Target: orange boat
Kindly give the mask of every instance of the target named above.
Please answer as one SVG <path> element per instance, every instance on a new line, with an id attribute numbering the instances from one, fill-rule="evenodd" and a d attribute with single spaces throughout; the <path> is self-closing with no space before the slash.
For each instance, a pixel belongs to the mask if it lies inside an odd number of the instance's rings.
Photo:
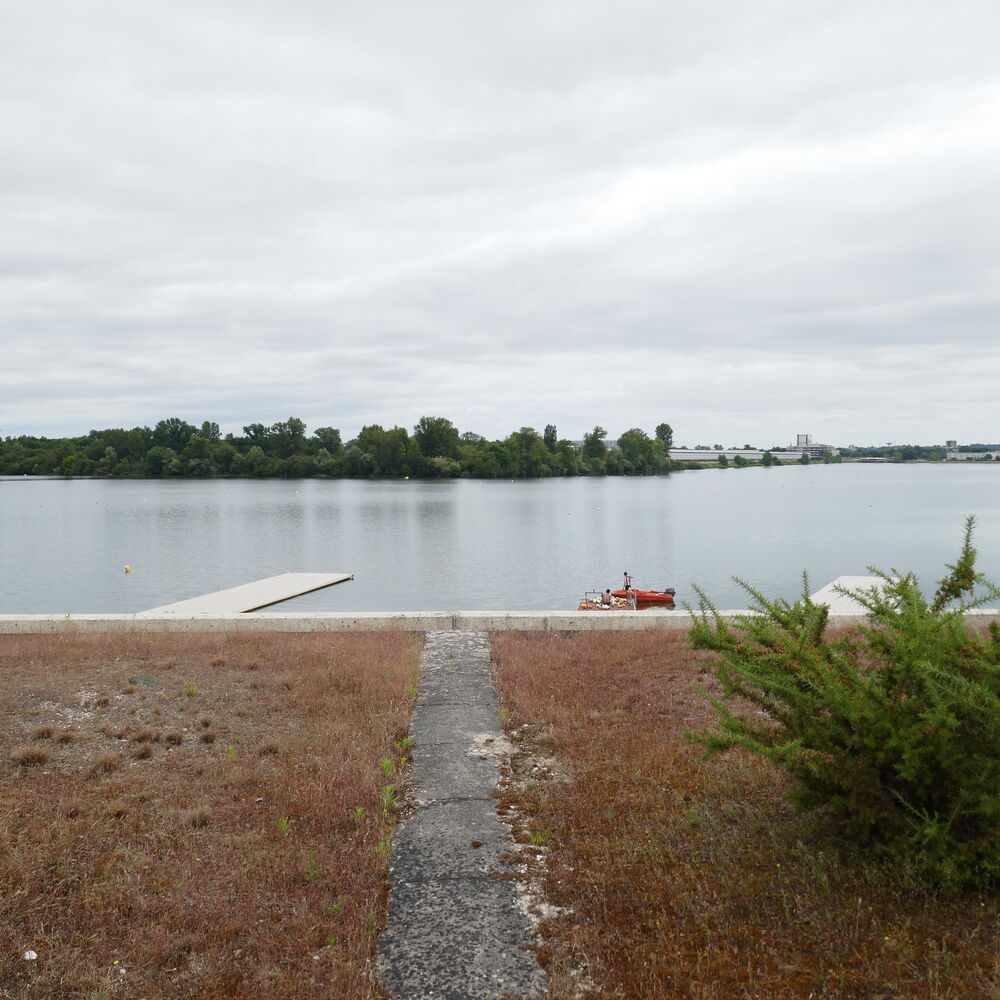
<path id="1" fill-rule="evenodd" d="M 637 608 L 644 608 L 657 606 L 671 608 L 675 606 L 674 596 L 676 591 L 672 588 L 668 588 L 662 591 L 646 590 L 639 590 L 631 588 L 627 590 L 623 589 L 612 591 L 612 597 L 627 601 L 634 601 Z"/>
<path id="2" fill-rule="evenodd" d="M 675 589 L 667 588 L 661 591 L 651 590 L 640 590 L 632 587 L 630 574 L 626 571 L 624 575 L 624 588 L 610 592 L 611 602 L 606 604 L 604 594 L 596 592 L 588 592 L 580 603 L 577 610 L 610 610 L 658 608 L 671 609 L 675 607 Z"/>

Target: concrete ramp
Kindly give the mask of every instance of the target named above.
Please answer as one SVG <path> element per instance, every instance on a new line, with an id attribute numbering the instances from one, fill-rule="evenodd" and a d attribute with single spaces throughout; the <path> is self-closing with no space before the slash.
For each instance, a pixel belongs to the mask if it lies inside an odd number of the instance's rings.
<path id="1" fill-rule="evenodd" d="M 813 603 L 829 605 L 831 615 L 855 615 L 862 616 L 867 614 L 867 609 L 854 599 L 838 592 L 838 588 L 854 590 L 877 588 L 881 589 L 884 585 L 884 581 L 875 576 L 856 576 L 847 575 L 839 577 L 810 596 Z"/>
<path id="2" fill-rule="evenodd" d="M 137 617 L 172 615 L 190 616 L 203 614 L 208 615 L 240 614 L 258 610 L 312 592 L 353 579 L 353 574 L 294 573 L 289 572 L 216 592 L 162 606 L 138 613 Z"/>

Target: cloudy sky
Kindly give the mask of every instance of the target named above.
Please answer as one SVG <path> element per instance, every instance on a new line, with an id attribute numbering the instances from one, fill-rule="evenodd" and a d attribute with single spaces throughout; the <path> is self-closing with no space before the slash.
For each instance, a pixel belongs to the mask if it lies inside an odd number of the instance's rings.
<path id="1" fill-rule="evenodd" d="M 167 416 L 217 421 L 224 431 L 299 416 L 311 429 L 332 424 L 349 439 L 366 423 L 411 427 L 424 414 L 494 438 L 527 424 L 575 439 L 599 422 L 611 433 L 670 422 L 678 444 L 789 444 L 800 431 L 832 444 L 1000 440 L 1000 6 L 993 0 L 645 0 L 530 2 L 327 0 L 5 0 L 0 14 L 0 434 L 76 435 L 95 428 L 152 424 Z"/>

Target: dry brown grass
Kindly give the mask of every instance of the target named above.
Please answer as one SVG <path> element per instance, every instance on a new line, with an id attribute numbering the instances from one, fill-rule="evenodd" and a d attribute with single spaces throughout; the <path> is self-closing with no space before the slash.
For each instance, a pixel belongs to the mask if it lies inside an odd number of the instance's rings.
<path id="1" fill-rule="evenodd" d="M 11 760 L 15 765 L 24 766 L 39 766 L 45 764 L 49 758 L 49 752 L 44 749 L 36 747 L 22 747 L 13 751 L 11 755 Z"/>
<path id="2" fill-rule="evenodd" d="M 548 844 L 543 879 L 547 900 L 567 910 L 543 925 L 546 943 L 542 953 L 554 998 L 767 998 L 773 1000 L 995 1000 L 1000 994 L 1000 900 L 995 892 L 949 897 L 909 887 L 901 876 L 835 843 L 786 805 L 784 777 L 758 759 L 734 753 L 706 762 L 682 734 L 710 723 L 711 714 L 698 689 L 714 684 L 707 654 L 688 651 L 683 632 L 493 636 L 497 680 L 503 711 L 523 750 L 505 804 L 516 813 L 520 839 Z M 554 779 L 529 764 L 542 755 L 556 761 Z M 580 994 L 581 976 L 594 982 L 594 992 Z"/>
<path id="3" fill-rule="evenodd" d="M 376 935 L 385 917 L 386 842 L 392 819 L 381 810 L 382 760 L 407 728 L 420 642 L 407 634 L 81 634 L 70 632 L 52 636 L 0 636 L 0 998 L 174 997 L 380 998 L 370 973 Z M 29 768 L 13 759 L 20 750 L 48 754 Z M 76 735 L 69 743 L 57 740 L 65 730 Z M 21 957 L 29 948 L 39 956 L 32 962 Z"/>

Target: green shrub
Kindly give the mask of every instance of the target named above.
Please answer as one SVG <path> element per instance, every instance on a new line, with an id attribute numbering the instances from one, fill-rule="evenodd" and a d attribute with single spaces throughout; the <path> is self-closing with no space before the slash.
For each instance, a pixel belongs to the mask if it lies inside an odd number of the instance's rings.
<path id="1" fill-rule="evenodd" d="M 878 586 L 845 592 L 865 606 L 868 623 L 838 636 L 827 637 L 828 607 L 810 601 L 806 576 L 800 601 L 769 600 L 740 580 L 753 601 L 750 614 L 739 616 L 734 627 L 725 623 L 702 592 L 690 637 L 694 647 L 719 653 L 717 672 L 724 697 L 711 699 L 717 713 L 718 728 L 689 736 L 708 748 L 707 756 L 737 745 L 762 755 L 793 775 L 792 802 L 801 809 L 822 809 L 842 835 L 884 848 L 903 865 L 937 882 L 957 886 L 996 882 L 1000 873 L 1000 629 L 994 621 L 984 631 L 970 627 L 963 613 L 999 597 L 1000 590 L 975 572 L 974 518 L 967 520 L 961 557 L 949 570 L 931 601 L 924 599 L 915 576 L 871 570 L 879 579 Z M 758 711 L 731 710 L 729 699 L 735 695 Z"/>

